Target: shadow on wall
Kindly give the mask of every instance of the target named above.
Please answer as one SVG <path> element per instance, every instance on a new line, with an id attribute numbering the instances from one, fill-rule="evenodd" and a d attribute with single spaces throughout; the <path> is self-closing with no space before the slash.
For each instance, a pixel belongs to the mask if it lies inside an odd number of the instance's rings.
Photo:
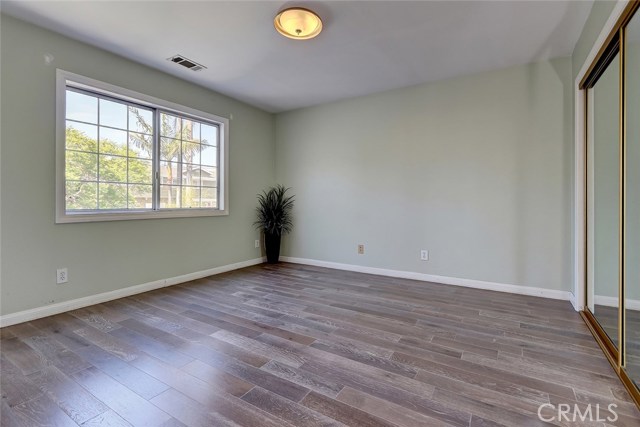
<path id="1" fill-rule="evenodd" d="M 572 70 L 570 60 L 558 59 L 533 63 L 527 69 L 527 84 L 522 97 L 527 100 L 528 110 L 520 125 L 525 143 L 517 144 L 517 188 L 521 190 L 516 195 L 517 218 L 528 224 L 532 222 L 538 223 L 541 230 L 547 229 L 549 222 L 559 222 L 558 226 L 562 236 L 560 250 L 554 255 L 562 267 L 562 277 L 556 278 L 564 290 L 571 290 L 573 283 L 573 220 L 574 176 L 573 87 Z M 529 241 L 539 239 L 544 246 L 544 238 L 554 238 L 537 232 L 532 233 L 528 227 L 517 227 L 517 242 L 515 246 L 518 250 L 518 265 L 517 278 L 522 279 L 527 277 L 529 266 L 527 261 L 533 254 L 525 250 L 530 246 Z M 532 160 L 544 154 L 541 150 L 546 150 L 548 155 L 547 161 L 558 167 L 561 172 L 560 180 L 552 182 L 546 179 L 544 167 L 532 173 L 531 169 L 526 167 Z M 538 203 L 534 194 L 542 191 L 553 192 L 554 202 L 562 206 L 561 217 L 553 217 L 551 212 L 546 212 L 545 206 L 533 206 Z M 549 129 L 562 126 L 561 148 L 556 145 L 559 141 L 550 138 Z M 542 74 L 548 70 L 553 70 L 554 78 L 550 79 Z M 549 117 L 544 110 L 548 108 L 553 110 L 555 116 Z M 556 31 L 565 23 L 561 19 L 556 26 Z M 542 46 L 538 56 L 543 55 L 546 49 Z M 532 125 L 536 120 L 543 125 L 538 127 Z M 542 283 L 538 286 L 546 287 L 547 283 Z M 571 10 L 567 7 L 565 15 Z"/>

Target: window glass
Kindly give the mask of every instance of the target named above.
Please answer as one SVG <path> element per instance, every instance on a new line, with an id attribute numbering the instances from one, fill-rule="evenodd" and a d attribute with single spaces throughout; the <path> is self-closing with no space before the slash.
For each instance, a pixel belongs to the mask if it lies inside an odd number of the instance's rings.
<path id="1" fill-rule="evenodd" d="M 224 165 L 219 165 L 222 140 L 220 134 L 222 126 L 229 124 L 225 119 L 160 100 L 130 91 L 77 76 L 72 80 L 66 79 L 68 73 L 59 71 L 65 78 L 58 80 L 64 96 L 64 109 L 59 116 L 60 137 L 57 149 L 61 151 L 58 166 L 58 195 L 57 222 L 68 222 L 180 216 L 224 215 L 228 212 L 220 206 L 220 174 Z"/>
<path id="2" fill-rule="evenodd" d="M 160 172 L 161 176 L 160 209 L 169 209 L 181 208 L 188 209 L 203 207 L 210 208 L 217 208 L 217 197 L 212 196 L 213 192 L 217 194 L 217 147 L 201 143 L 206 135 L 212 141 L 217 141 L 218 127 L 185 117 L 179 117 L 172 114 L 161 112 L 160 115 L 163 132 L 166 137 L 160 139 Z M 202 193 L 202 187 L 208 187 L 206 192 Z M 202 201 L 204 193 L 207 199 Z"/>

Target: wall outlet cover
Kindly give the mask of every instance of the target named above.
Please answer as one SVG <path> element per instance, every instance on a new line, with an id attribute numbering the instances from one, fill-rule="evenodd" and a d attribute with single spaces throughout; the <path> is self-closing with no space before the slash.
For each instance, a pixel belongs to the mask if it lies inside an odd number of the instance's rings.
<path id="1" fill-rule="evenodd" d="M 56 283 L 59 284 L 67 283 L 68 281 L 68 269 L 66 268 L 60 268 L 56 270 Z"/>

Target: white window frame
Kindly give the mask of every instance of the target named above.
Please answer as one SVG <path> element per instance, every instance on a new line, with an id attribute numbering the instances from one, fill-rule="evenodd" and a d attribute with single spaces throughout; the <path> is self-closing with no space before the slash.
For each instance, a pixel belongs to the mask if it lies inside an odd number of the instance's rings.
<path id="1" fill-rule="evenodd" d="M 228 191 L 228 167 L 229 119 L 120 87 L 63 70 L 57 69 L 56 80 L 56 223 L 69 223 L 126 220 L 216 216 L 224 216 L 229 214 Z M 127 210 L 102 212 L 98 210 L 91 212 L 67 212 L 65 198 L 65 173 L 66 161 L 65 157 L 66 135 L 66 91 L 68 86 L 87 90 L 144 106 L 165 111 L 171 113 L 211 122 L 219 126 L 218 157 L 218 175 L 219 179 L 218 188 L 218 208 L 187 208 L 146 210 Z"/>

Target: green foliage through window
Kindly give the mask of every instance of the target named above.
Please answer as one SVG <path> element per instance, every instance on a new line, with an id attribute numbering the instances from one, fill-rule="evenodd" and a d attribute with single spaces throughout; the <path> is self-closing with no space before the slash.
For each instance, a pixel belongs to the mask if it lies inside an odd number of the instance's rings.
<path id="1" fill-rule="evenodd" d="M 108 152 L 108 155 L 98 153 L 98 142 L 76 129 L 68 127 L 66 131 L 66 139 L 67 143 L 65 176 L 67 184 L 66 189 L 67 210 L 124 209 L 132 208 L 139 209 L 149 208 L 152 201 L 152 161 L 127 156 L 127 147 L 122 147 L 108 140 L 100 140 L 100 152 Z M 131 185 L 135 183 L 144 185 Z"/>
<path id="2" fill-rule="evenodd" d="M 142 107 L 74 89 L 67 88 L 65 149 L 65 211 L 142 210 L 189 208 L 218 208 L 218 143 L 219 129 L 217 125 L 146 107 Z M 159 159 L 158 164 L 159 180 L 154 186 L 154 145 L 157 139 L 159 144 L 158 151 Z M 154 126 L 154 117 L 158 117 L 159 126 L 157 138 Z M 158 194 L 158 206 L 154 205 L 154 191 Z"/>

